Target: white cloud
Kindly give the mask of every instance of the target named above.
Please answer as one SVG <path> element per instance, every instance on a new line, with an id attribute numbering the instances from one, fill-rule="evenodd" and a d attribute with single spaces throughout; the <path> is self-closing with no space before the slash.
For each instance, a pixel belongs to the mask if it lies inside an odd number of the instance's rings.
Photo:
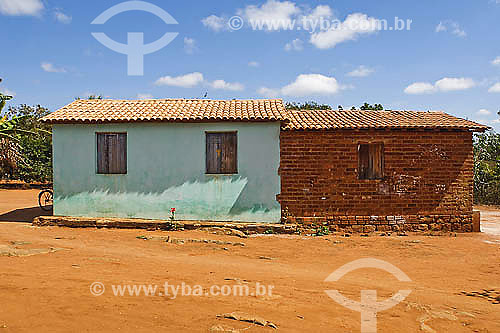
<path id="1" fill-rule="evenodd" d="M 360 65 L 359 67 L 348 73 L 347 72 L 347 76 L 354 77 L 366 77 L 370 75 L 375 72 L 375 70 L 371 68 L 367 67 L 363 65 Z"/>
<path id="2" fill-rule="evenodd" d="M 421 82 L 417 82 L 412 84 L 405 88 L 404 92 L 408 94 L 422 94 L 431 93 L 435 92 L 435 87 L 431 83 Z"/>
<path id="3" fill-rule="evenodd" d="M 485 109 L 481 109 L 475 113 L 478 115 L 483 116 L 487 116 L 491 114 L 491 112 L 489 110 Z"/>
<path id="4" fill-rule="evenodd" d="M 148 99 L 152 99 L 154 98 L 152 94 L 146 93 L 139 93 L 137 96 L 137 98 L 143 100 Z"/>
<path id="5" fill-rule="evenodd" d="M 250 61 L 248 64 L 249 67 L 259 67 L 260 65 L 260 63 L 256 61 Z"/>
<path id="6" fill-rule="evenodd" d="M 435 30 L 437 33 L 442 32 L 449 32 L 459 37 L 466 37 L 467 35 L 466 33 L 460 26 L 457 22 L 449 20 L 445 20 L 447 21 L 442 21 L 437 25 Z"/>
<path id="7" fill-rule="evenodd" d="M 234 83 L 230 83 L 223 80 L 216 80 L 209 84 L 212 88 L 217 89 L 227 90 L 232 91 L 240 91 L 244 89 L 244 86 L 241 84 L 236 82 Z"/>
<path id="8" fill-rule="evenodd" d="M 317 7 L 308 14 L 304 15 L 302 19 L 308 21 L 309 23 L 318 24 L 319 20 L 324 19 L 328 19 L 333 17 L 333 10 L 327 5 L 318 5 Z"/>
<path id="9" fill-rule="evenodd" d="M 295 79 L 296 80 L 280 89 L 275 89 L 264 87 L 259 88 L 257 92 L 261 95 L 268 97 L 273 97 L 279 94 L 298 97 L 318 95 L 332 95 L 337 93 L 343 88 L 334 77 L 329 77 L 319 74 L 301 74 Z"/>
<path id="10" fill-rule="evenodd" d="M 257 91 L 258 94 L 265 97 L 270 98 L 271 98 L 275 97 L 279 95 L 279 90 L 277 89 L 273 89 L 265 87 L 260 87 Z"/>
<path id="11" fill-rule="evenodd" d="M 288 1 L 283 1 L 269 0 L 261 6 L 249 5 L 244 8 L 237 11 L 237 14 L 243 17 L 248 21 L 253 22 L 274 22 L 281 26 L 290 24 L 293 17 L 301 12 L 300 8 L 295 3 Z M 268 30 L 272 30 L 271 26 L 267 26 Z"/>
<path id="12" fill-rule="evenodd" d="M 68 24 L 71 23 L 72 19 L 72 17 L 64 13 L 59 9 L 57 9 L 54 14 L 55 17 L 57 21 L 64 24 Z"/>
<path id="13" fill-rule="evenodd" d="M 190 74 L 181 75 L 176 77 L 168 76 L 160 77 L 154 84 L 160 86 L 164 85 L 178 87 L 187 88 L 191 88 L 197 85 L 202 83 L 204 81 L 203 74 L 198 72 L 188 73 Z"/>
<path id="14" fill-rule="evenodd" d="M 500 93 L 500 82 L 493 85 L 493 86 L 489 88 L 488 92 L 493 93 Z"/>
<path id="15" fill-rule="evenodd" d="M 437 81 L 433 84 L 428 82 L 417 82 L 412 84 L 405 88 L 404 92 L 408 94 L 423 94 L 439 92 L 460 91 L 469 89 L 475 86 L 476 84 L 474 80 L 469 78 L 444 78 Z"/>
<path id="16" fill-rule="evenodd" d="M 466 90 L 471 88 L 475 86 L 476 84 L 473 79 L 467 78 L 443 78 L 435 83 L 435 86 L 438 90 L 446 92 L 449 91 L 455 91 Z"/>
<path id="17" fill-rule="evenodd" d="M 216 32 L 218 32 L 226 28 L 226 20 L 222 17 L 220 17 L 215 15 L 211 15 L 201 20 L 201 22 L 204 26 Z"/>
<path id="18" fill-rule="evenodd" d="M 187 54 L 193 54 L 197 49 L 196 43 L 195 39 L 186 37 L 184 37 L 184 49 Z"/>
<path id="19" fill-rule="evenodd" d="M 47 62 L 43 62 L 41 63 L 41 67 L 45 72 L 56 73 L 65 73 L 67 72 L 65 68 L 61 67 L 58 67 L 51 63 Z"/>
<path id="20" fill-rule="evenodd" d="M 299 39 L 294 39 L 294 40 L 286 44 L 284 48 L 287 51 L 299 51 L 303 50 L 303 41 Z"/>
<path id="21" fill-rule="evenodd" d="M 491 63 L 493 64 L 491 65 L 500 66 L 500 56 L 496 57 Z"/>
<path id="22" fill-rule="evenodd" d="M 348 15 L 345 21 L 333 26 L 328 30 L 315 33 L 311 35 L 310 42 L 319 49 L 327 49 L 335 47 L 338 44 L 346 41 L 355 40 L 360 36 L 373 34 L 379 30 L 379 20 L 361 13 L 356 13 Z"/>
<path id="23" fill-rule="evenodd" d="M 0 13 L 5 14 L 3 15 L 21 16 L 25 15 L 30 16 L 35 16 L 40 15 L 44 8 L 44 6 L 41 0 L 0 0 Z"/>

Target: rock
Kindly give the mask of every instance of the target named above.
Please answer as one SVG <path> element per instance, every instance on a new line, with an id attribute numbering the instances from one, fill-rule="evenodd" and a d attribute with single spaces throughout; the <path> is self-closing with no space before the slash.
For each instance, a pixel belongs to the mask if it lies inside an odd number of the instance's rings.
<path id="1" fill-rule="evenodd" d="M 230 319 L 245 322 L 252 323 L 265 327 L 265 326 L 277 329 L 277 326 L 273 323 L 259 316 L 252 315 L 240 312 L 231 312 L 233 313 L 228 313 L 220 315 L 217 315 L 217 317 L 221 317 L 226 319 Z"/>
<path id="2" fill-rule="evenodd" d="M 259 256 L 259 259 L 266 260 L 275 260 L 273 258 L 265 256 Z"/>

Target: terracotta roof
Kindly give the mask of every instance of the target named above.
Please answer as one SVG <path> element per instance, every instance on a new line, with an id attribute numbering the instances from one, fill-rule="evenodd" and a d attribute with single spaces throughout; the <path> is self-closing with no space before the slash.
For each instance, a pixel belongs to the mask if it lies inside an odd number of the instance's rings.
<path id="1" fill-rule="evenodd" d="M 289 111 L 288 114 L 289 123 L 282 128 L 286 130 L 313 130 L 336 129 L 369 129 L 373 128 L 378 129 L 386 128 L 427 129 L 455 129 L 481 131 L 486 131 L 488 127 L 475 122 L 470 121 L 452 116 L 443 112 L 435 111 L 377 111 L 347 110 L 343 111 L 331 110 L 308 110 L 304 111 Z"/>
<path id="2" fill-rule="evenodd" d="M 254 121 L 280 121 L 286 119 L 286 112 L 282 99 L 242 100 L 218 100 L 196 99 L 152 99 L 150 100 L 77 100 L 44 117 L 42 121 L 49 123 L 82 123 L 129 122 L 174 121 L 211 121 L 215 120 Z"/>

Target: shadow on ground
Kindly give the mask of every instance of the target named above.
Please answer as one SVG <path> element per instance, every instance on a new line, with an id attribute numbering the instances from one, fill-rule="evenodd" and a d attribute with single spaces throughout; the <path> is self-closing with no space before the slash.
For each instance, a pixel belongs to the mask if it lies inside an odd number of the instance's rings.
<path id="1" fill-rule="evenodd" d="M 54 214 L 53 213 L 51 208 L 49 211 L 45 211 L 38 207 L 31 207 L 27 208 L 16 209 L 11 211 L 0 215 L 0 222 L 32 222 L 35 217 L 44 215 L 45 216 Z"/>

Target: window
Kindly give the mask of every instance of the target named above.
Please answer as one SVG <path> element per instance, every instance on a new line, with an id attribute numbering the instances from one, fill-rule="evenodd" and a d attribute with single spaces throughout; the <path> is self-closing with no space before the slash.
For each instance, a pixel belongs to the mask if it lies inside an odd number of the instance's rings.
<path id="1" fill-rule="evenodd" d="M 237 136 L 236 132 L 221 132 L 219 133 L 206 133 L 206 174 L 237 174 Z"/>
<path id="2" fill-rule="evenodd" d="M 127 133 L 97 133 L 97 174 L 127 174 L 127 159 L 126 155 L 127 147 Z"/>
<path id="3" fill-rule="evenodd" d="M 359 179 L 379 179 L 383 178 L 384 166 L 384 146 L 381 142 L 376 144 L 358 144 L 358 165 Z"/>

